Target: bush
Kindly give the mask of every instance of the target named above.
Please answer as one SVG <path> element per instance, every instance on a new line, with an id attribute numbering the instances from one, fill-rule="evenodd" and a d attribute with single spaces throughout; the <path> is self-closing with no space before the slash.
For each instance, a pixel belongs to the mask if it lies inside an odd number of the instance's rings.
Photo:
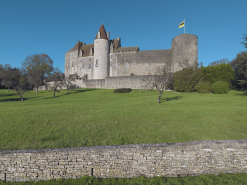
<path id="1" fill-rule="evenodd" d="M 203 67 L 200 68 L 202 73 L 203 79 L 206 82 L 210 82 L 212 84 L 218 81 L 223 81 L 227 82 L 229 87 L 230 87 L 230 83 L 234 78 L 234 71 L 231 65 L 229 64 L 217 64 L 219 65 Z"/>
<path id="2" fill-rule="evenodd" d="M 195 86 L 195 90 L 199 93 L 208 93 L 212 91 L 212 88 L 210 83 L 208 82 L 202 82 L 204 81 L 200 82 Z"/>
<path id="3" fill-rule="evenodd" d="M 212 85 L 212 92 L 215 94 L 227 94 L 229 90 L 229 84 L 226 82 L 222 81 L 218 81 L 213 84 Z"/>
<path id="4" fill-rule="evenodd" d="M 195 69 L 192 67 L 188 68 L 185 68 L 179 71 L 175 72 L 173 76 L 174 80 L 174 88 L 176 91 L 183 92 L 191 92 L 195 91 L 194 86 L 199 82 L 202 77 L 201 70 L 197 68 Z"/>
<path id="5" fill-rule="evenodd" d="M 116 89 L 112 92 L 115 93 L 128 93 L 132 91 L 132 89 L 130 88 L 119 88 L 121 89 Z"/>

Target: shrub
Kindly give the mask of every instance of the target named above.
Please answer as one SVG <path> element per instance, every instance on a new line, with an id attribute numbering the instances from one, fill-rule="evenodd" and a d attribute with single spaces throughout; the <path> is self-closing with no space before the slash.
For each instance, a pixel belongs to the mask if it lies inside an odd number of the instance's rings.
<path id="1" fill-rule="evenodd" d="M 224 64 L 220 64 L 212 66 L 202 67 L 200 68 L 202 73 L 203 78 L 205 82 L 210 82 L 212 84 L 218 81 L 223 81 L 227 82 L 229 87 L 230 87 L 230 83 L 234 78 L 234 71 L 231 65 L 230 64 L 226 64 L 222 63 Z"/>
<path id="2" fill-rule="evenodd" d="M 112 92 L 115 93 L 128 93 L 132 91 L 132 89 L 130 88 L 119 88 L 121 89 L 116 89 Z"/>
<path id="3" fill-rule="evenodd" d="M 195 87 L 195 90 L 199 93 L 208 93 L 212 91 L 211 84 L 208 82 L 204 82 L 203 81 L 199 82 Z"/>
<path id="4" fill-rule="evenodd" d="M 192 67 L 188 68 L 185 68 L 179 71 L 175 72 L 173 76 L 174 80 L 174 88 L 176 91 L 183 92 L 191 92 L 195 91 L 194 86 L 199 82 L 202 77 L 201 70 L 197 68 L 195 69 Z"/>
<path id="5" fill-rule="evenodd" d="M 229 84 L 226 82 L 222 81 L 218 81 L 213 84 L 212 85 L 212 92 L 215 94 L 227 94 L 229 90 Z"/>

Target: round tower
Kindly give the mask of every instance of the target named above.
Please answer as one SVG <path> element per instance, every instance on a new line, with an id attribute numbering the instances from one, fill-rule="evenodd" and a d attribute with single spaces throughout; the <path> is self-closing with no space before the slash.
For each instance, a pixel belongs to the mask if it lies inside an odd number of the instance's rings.
<path id="1" fill-rule="evenodd" d="M 109 38 L 108 38 L 104 27 L 103 24 L 102 24 L 99 29 L 94 41 L 94 79 L 104 79 L 110 75 L 108 75 L 109 61 Z"/>
<path id="2" fill-rule="evenodd" d="M 191 67 L 198 67 L 198 37 L 194 35 L 188 34 L 183 34 L 176 36 L 172 41 L 171 51 L 173 67 L 173 72 L 179 71 L 180 70 L 184 68 Z"/>

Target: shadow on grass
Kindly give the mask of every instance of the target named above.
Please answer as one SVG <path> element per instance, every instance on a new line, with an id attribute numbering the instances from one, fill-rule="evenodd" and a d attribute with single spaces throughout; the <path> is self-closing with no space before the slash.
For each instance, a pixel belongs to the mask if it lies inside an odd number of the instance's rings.
<path id="1" fill-rule="evenodd" d="M 65 96 L 73 94 L 81 93 L 89 91 L 99 90 L 100 89 L 95 89 L 91 88 L 93 89 L 73 89 L 73 91 L 70 91 L 72 90 L 71 88 L 69 93 L 68 92 L 64 94 L 59 94 L 59 90 L 58 93 L 57 91 L 55 97 Z M 52 94 L 52 96 L 51 97 L 43 98 L 44 99 L 52 99 L 53 97 L 53 92 L 51 89 L 50 91 Z M 77 91 L 74 91 L 75 90 Z"/>
<path id="2" fill-rule="evenodd" d="M 168 101 L 177 100 L 183 97 L 181 96 L 174 96 L 176 97 L 166 98 L 161 98 L 161 103 L 164 102 Z"/>
<path id="3" fill-rule="evenodd" d="M 0 100 L 0 102 L 4 102 L 13 101 L 21 101 L 21 98 L 6 98 L 8 99 L 4 99 Z M 25 98 L 24 96 L 24 102 L 28 100 L 35 99 L 35 98 L 39 98 L 39 96 L 37 97 L 31 97 Z"/>
<path id="4" fill-rule="evenodd" d="M 242 92 L 237 94 L 235 95 L 237 96 L 247 96 L 247 91 L 239 91 L 237 92 Z"/>

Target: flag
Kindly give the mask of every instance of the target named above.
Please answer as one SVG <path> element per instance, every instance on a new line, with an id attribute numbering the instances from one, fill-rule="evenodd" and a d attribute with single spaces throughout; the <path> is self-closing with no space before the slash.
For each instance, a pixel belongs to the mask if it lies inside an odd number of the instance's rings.
<path id="1" fill-rule="evenodd" d="M 179 24 L 179 28 L 185 27 L 184 26 L 184 20 L 183 22 Z"/>

